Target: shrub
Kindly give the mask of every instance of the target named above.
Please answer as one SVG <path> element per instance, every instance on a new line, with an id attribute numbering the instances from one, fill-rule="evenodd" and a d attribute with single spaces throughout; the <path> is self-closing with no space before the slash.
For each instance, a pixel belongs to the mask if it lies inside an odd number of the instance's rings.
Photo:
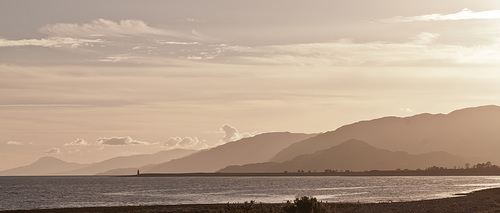
<path id="1" fill-rule="evenodd" d="M 322 213 L 327 212 L 327 207 L 320 202 L 318 202 L 316 198 L 310 198 L 306 196 L 303 197 L 295 199 L 293 204 L 289 201 L 287 201 L 287 205 L 283 208 L 284 212 L 289 213 Z"/>

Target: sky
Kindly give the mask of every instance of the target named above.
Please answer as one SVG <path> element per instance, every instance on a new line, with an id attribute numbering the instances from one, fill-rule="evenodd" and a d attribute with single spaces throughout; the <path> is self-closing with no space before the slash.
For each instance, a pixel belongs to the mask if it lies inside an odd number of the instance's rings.
<path id="1" fill-rule="evenodd" d="M 345 124 L 387 116 L 409 116 L 421 113 L 448 113 L 457 109 L 485 105 L 500 105 L 500 0 L 442 0 L 438 1 L 366 0 L 320 0 L 314 1 L 282 0 L 271 1 L 197 0 L 110 0 L 106 1 L 90 0 L 2 0 L 0 4 L 0 170 L 26 165 L 44 156 L 53 156 L 70 162 L 91 163 L 122 155 L 145 154 L 178 148 L 204 149 L 265 132 L 282 131 L 312 133 L 331 131 Z"/>

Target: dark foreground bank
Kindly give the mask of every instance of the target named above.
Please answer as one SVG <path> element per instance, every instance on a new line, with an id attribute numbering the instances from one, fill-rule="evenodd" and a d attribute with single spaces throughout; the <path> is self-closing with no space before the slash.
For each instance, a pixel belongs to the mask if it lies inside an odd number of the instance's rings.
<path id="1" fill-rule="evenodd" d="M 483 213 L 488 212 L 500 212 L 500 188 L 494 188 L 473 192 L 462 196 L 449 198 L 430 200 L 406 202 L 382 203 L 322 203 L 322 212 L 330 212 L 334 213 L 349 212 L 357 212 L 361 213 L 368 212 L 479 212 Z M 15 211 L 1 211 L 10 213 L 19 212 L 50 213 L 75 212 L 92 212 L 96 213 L 101 212 L 105 213 L 112 212 L 126 212 L 130 213 L 149 212 L 222 212 L 285 212 L 286 206 L 291 204 L 282 203 L 280 204 L 253 204 L 247 203 L 245 204 L 208 204 L 186 205 L 145 206 L 107 207 L 68 208 L 64 209 L 19 210 Z"/>

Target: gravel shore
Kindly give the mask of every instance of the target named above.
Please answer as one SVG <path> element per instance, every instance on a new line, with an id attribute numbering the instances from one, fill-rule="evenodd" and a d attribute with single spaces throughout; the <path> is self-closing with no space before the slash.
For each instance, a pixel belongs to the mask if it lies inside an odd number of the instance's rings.
<path id="1" fill-rule="evenodd" d="M 500 188 L 481 190 L 457 197 L 429 200 L 406 202 L 380 203 L 329 203 L 325 204 L 327 212 L 337 213 L 350 212 L 356 213 L 395 212 L 472 212 L 488 213 L 500 212 Z M 242 204 L 197 204 L 195 205 L 176 205 L 154 206 L 134 206 L 112 207 L 98 207 L 76 208 L 54 209 L 27 210 L 7 211 L 0 211 L 13 213 L 22 212 L 47 213 L 60 213 L 64 212 L 87 213 L 101 213 L 119 212 L 132 213 L 155 212 L 189 212 L 202 213 L 219 212 L 223 210 L 236 209 L 232 207 L 242 206 Z M 251 212 L 266 212 L 262 209 L 271 210 L 269 209 L 280 210 L 285 204 L 253 204 Z"/>

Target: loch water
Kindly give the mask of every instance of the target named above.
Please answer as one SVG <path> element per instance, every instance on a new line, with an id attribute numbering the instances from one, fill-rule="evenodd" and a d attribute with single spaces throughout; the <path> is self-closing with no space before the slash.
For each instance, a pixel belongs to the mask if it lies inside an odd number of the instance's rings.
<path id="1" fill-rule="evenodd" d="M 500 176 L 391 176 L 354 177 L 350 176 L 280 177 L 147 177 L 69 176 L 57 177 L 49 176 L 47 177 L 0 177 L 0 210 L 41 209 L 50 208 L 112 206 L 149 205 L 192 204 L 231 203 L 250 201 L 269 203 L 278 203 L 304 196 L 315 197 L 319 200 L 330 202 L 393 202 L 432 199 L 456 196 L 457 193 L 464 193 L 482 189 L 500 187 Z"/>

